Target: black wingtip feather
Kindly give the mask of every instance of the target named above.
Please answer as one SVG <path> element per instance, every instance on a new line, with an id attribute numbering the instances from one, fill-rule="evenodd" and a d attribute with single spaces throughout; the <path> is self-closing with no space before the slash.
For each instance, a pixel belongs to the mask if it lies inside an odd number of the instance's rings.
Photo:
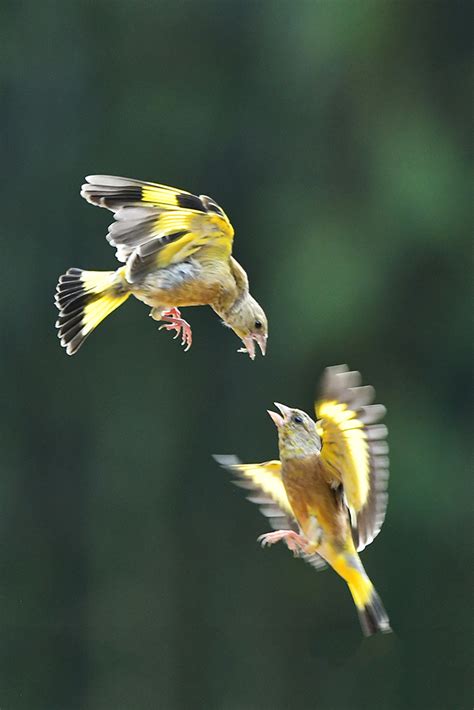
<path id="1" fill-rule="evenodd" d="M 187 193 L 183 193 L 176 195 L 176 200 L 180 208 L 190 209 L 203 212 L 207 211 L 200 198 L 195 195 Z"/>

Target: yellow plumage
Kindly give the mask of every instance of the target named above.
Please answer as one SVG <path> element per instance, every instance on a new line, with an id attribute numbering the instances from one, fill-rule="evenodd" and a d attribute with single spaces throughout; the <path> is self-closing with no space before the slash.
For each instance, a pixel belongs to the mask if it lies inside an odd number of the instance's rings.
<path id="1" fill-rule="evenodd" d="M 281 477 L 281 463 L 278 459 L 258 464 L 235 464 L 229 463 L 228 466 L 234 469 L 245 480 L 251 481 L 255 486 L 266 494 L 288 515 L 294 515 Z"/>
<path id="2" fill-rule="evenodd" d="M 323 401 L 315 405 L 316 415 L 319 420 L 317 428 L 324 442 L 324 448 L 321 452 L 321 457 L 337 478 L 341 475 L 344 488 L 349 505 L 356 511 L 360 510 L 367 501 L 369 489 L 369 467 L 368 446 L 363 424 L 357 418 L 357 413 L 346 404 L 334 401 Z"/>
<path id="3" fill-rule="evenodd" d="M 323 380 L 322 393 L 316 404 L 317 422 L 302 411 L 277 404 L 281 414 L 269 412 L 278 428 L 280 459 L 260 464 L 242 464 L 232 457 L 218 457 L 218 461 L 237 475 L 241 485 L 251 491 L 249 499 L 259 504 L 275 531 L 261 536 L 262 544 L 271 544 L 283 539 L 290 549 L 316 567 L 322 567 L 325 561 L 347 582 L 359 615 L 364 633 L 368 635 L 378 630 L 390 631 L 389 620 L 381 602 L 356 553 L 370 543 L 380 530 L 386 512 L 388 469 L 387 427 L 379 423 L 385 412 L 383 405 L 373 405 L 374 388 L 360 386 L 360 375 L 343 366 L 326 369 Z"/>
<path id="4" fill-rule="evenodd" d="M 130 295 L 152 307 L 151 317 L 164 323 L 163 327 L 181 334 L 183 343 L 188 350 L 192 341 L 190 325 L 181 317 L 179 306 L 209 305 L 243 341 L 245 351 L 254 359 L 256 342 L 265 355 L 268 326 L 264 311 L 250 294 L 246 273 L 232 256 L 234 230 L 222 208 L 206 195 L 197 196 L 171 187 L 121 177 L 94 175 L 82 186 L 81 194 L 88 202 L 113 211 L 115 220 L 109 227 L 107 239 L 116 249 L 116 257 L 126 265 L 115 272 L 91 272 L 74 269 L 70 270 L 60 278 L 57 288 L 56 301 L 60 314 L 57 324 L 61 341 L 69 354 L 76 352 L 86 337 L 101 321 Z M 70 289 L 73 275 L 78 280 L 81 271 L 82 295 L 102 292 L 100 304 L 91 298 L 83 298 L 82 320 L 71 304 L 78 306 L 77 291 Z"/>
<path id="5" fill-rule="evenodd" d="M 71 268 L 61 277 L 57 288 L 56 303 L 60 311 L 56 324 L 62 344 L 69 354 L 73 354 L 100 322 L 122 304 L 130 296 L 130 292 L 123 289 L 121 283 L 123 268 L 117 272 L 87 271 Z"/>

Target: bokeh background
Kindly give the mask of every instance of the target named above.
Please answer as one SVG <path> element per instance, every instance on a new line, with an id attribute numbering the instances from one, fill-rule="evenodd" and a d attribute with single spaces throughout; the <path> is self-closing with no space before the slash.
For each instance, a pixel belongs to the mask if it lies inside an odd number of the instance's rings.
<path id="1" fill-rule="evenodd" d="M 8 710 L 208 710 L 268 710 L 463 709 L 472 707 L 471 544 L 471 307 L 469 230 L 471 29 L 472 3 L 290 0 L 110 1 L 4 0 L 0 10 L 1 43 L 2 259 L 1 357 L 2 371 L 0 514 L 0 706 Z M 363 640 L 347 588 L 333 572 L 316 573 L 279 546 L 262 552 L 255 538 L 267 530 L 266 522 L 211 458 L 211 453 L 238 453 L 244 461 L 261 461 L 276 455 L 275 430 L 265 411 L 275 399 L 310 410 L 317 381 L 324 366 L 343 362 L 360 370 L 388 408 L 391 454 L 390 504 L 384 530 L 362 558 L 389 611 L 395 634 Z M 53 294 L 57 276 L 70 266 L 114 269 L 114 253 L 104 239 L 110 215 L 81 201 L 78 190 L 85 174 L 100 172 L 139 177 L 211 195 L 224 206 L 236 229 L 235 254 L 248 270 L 254 295 L 265 307 L 271 324 L 268 354 L 254 362 L 236 353 L 239 343 L 208 308 L 185 311 L 194 329 L 193 349 L 187 354 L 148 318 L 146 306 L 131 300 L 104 323 L 75 358 L 68 358 L 56 339 Z"/>

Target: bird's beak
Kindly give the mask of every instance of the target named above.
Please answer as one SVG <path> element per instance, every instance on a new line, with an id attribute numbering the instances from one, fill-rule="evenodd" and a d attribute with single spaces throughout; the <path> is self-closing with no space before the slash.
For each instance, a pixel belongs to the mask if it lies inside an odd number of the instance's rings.
<path id="1" fill-rule="evenodd" d="M 255 341 L 259 345 L 260 351 L 264 357 L 266 350 L 267 335 L 256 335 L 254 334 L 249 336 L 242 338 L 242 343 L 243 341 L 245 347 L 238 350 L 238 352 L 243 352 L 248 354 L 253 361 L 255 358 Z"/>
<path id="2" fill-rule="evenodd" d="M 284 425 L 289 419 L 291 415 L 291 409 L 279 403 L 275 402 L 275 406 L 281 411 L 281 415 L 277 413 L 270 410 L 267 410 L 270 416 L 274 423 L 278 428 Z"/>
<path id="3" fill-rule="evenodd" d="M 242 338 L 242 342 L 243 342 L 245 347 L 240 349 L 238 352 L 247 352 L 251 360 L 255 360 L 255 346 L 253 338 L 251 336 L 247 336 L 247 337 Z"/>
<path id="4" fill-rule="evenodd" d="M 267 339 L 267 335 L 255 335 L 254 337 L 257 343 L 258 344 L 262 354 L 262 356 L 265 356 L 266 351 Z"/>

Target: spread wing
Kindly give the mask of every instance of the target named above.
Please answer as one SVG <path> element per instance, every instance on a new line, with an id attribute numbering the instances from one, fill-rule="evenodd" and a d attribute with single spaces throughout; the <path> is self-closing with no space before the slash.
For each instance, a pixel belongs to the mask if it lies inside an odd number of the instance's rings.
<path id="1" fill-rule="evenodd" d="M 86 176 L 86 182 L 81 189 L 81 196 L 89 202 L 113 211 L 115 220 L 108 228 L 107 241 L 117 248 L 116 255 L 119 260 L 127 263 L 127 277 L 132 282 L 138 279 L 141 273 L 151 267 L 162 268 L 183 261 L 205 247 L 211 258 L 227 260 L 231 255 L 234 232 L 233 228 L 221 207 L 209 197 L 203 195 L 199 196 L 167 186 L 120 177 L 100 175 Z"/>
<path id="2" fill-rule="evenodd" d="M 281 476 L 281 462 L 277 460 L 254 464 L 242 464 L 236 456 L 230 455 L 214 455 L 215 460 L 223 467 L 230 470 L 235 476 L 234 484 L 248 491 L 247 499 L 257 505 L 264 516 L 268 518 L 272 529 L 277 530 L 289 529 L 299 532 L 299 528 L 286 493 Z M 303 554 L 302 558 L 317 569 L 324 569 L 326 565 L 325 561 L 317 554 Z"/>
<path id="3" fill-rule="evenodd" d="M 386 412 L 384 405 L 372 404 L 376 391 L 370 386 L 362 386 L 360 373 L 349 370 L 346 365 L 327 368 L 322 381 L 321 395 L 315 406 L 318 432 L 322 439 L 321 460 L 336 482 L 342 483 L 345 497 L 351 516 L 354 541 L 357 549 L 361 550 L 372 541 L 381 529 L 385 516 L 388 498 L 387 491 L 389 471 L 387 427 L 380 423 Z"/>

